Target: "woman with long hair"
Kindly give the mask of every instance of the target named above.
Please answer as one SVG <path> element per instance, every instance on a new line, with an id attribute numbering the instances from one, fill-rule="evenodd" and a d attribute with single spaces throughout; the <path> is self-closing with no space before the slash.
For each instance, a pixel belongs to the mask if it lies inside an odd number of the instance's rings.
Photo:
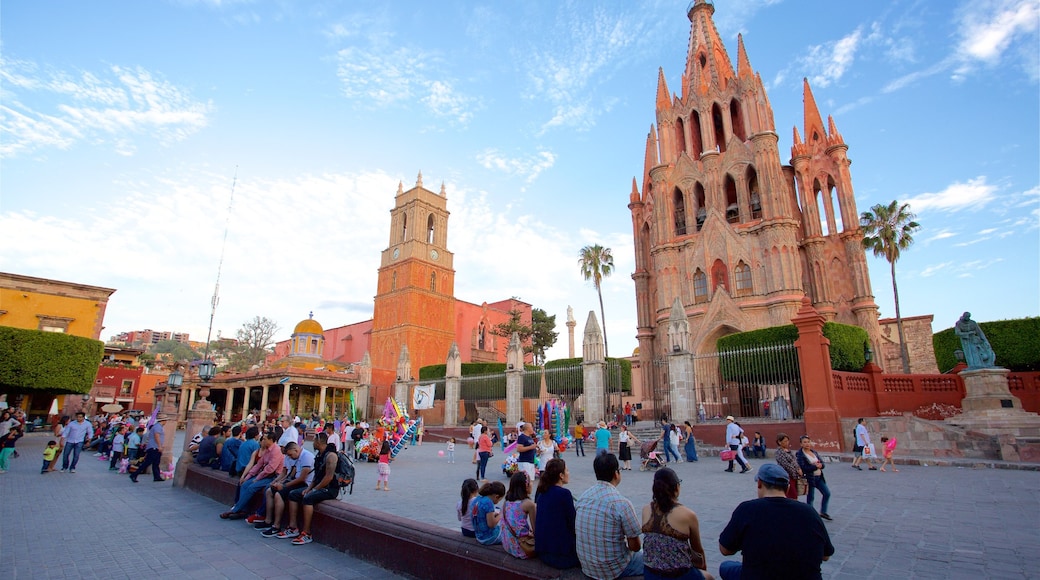
<path id="1" fill-rule="evenodd" d="M 500 533 L 502 544 L 506 552 L 519 559 L 526 559 L 530 557 L 521 547 L 520 542 L 523 537 L 532 535 L 536 522 L 536 505 L 530 498 L 532 483 L 525 471 L 519 471 L 511 476 L 510 483 L 501 512 Z"/>
<path id="2" fill-rule="evenodd" d="M 633 433 L 631 433 L 626 425 L 622 424 L 620 430 L 618 439 L 619 443 L 619 449 L 618 458 L 622 463 L 622 469 L 627 470 L 631 470 L 631 446 L 634 444 L 638 445 L 640 443 Z"/>
<path id="3" fill-rule="evenodd" d="M 778 433 L 777 438 L 777 448 L 775 452 L 776 463 L 782 467 L 788 474 L 789 484 L 786 494 L 787 498 L 797 500 L 798 496 L 797 487 L 797 480 L 804 477 L 803 472 L 799 465 L 794 453 L 790 450 L 790 439 L 788 435 L 784 433 Z"/>
<path id="4" fill-rule="evenodd" d="M 821 507 L 819 513 L 820 517 L 826 520 L 832 519 L 827 512 L 830 496 L 830 492 L 823 473 L 825 467 L 821 457 L 812 447 L 812 439 L 807 435 L 803 435 L 800 439 L 800 448 L 796 455 L 797 463 L 806 476 L 808 487 L 806 501 L 811 507 L 814 499 L 814 492 L 818 489 L 822 495 Z"/>
<path id="5" fill-rule="evenodd" d="M 686 461 L 695 462 L 699 461 L 696 449 L 696 444 L 692 425 L 689 420 L 684 421 L 684 428 L 685 442 L 684 449 L 686 456 Z"/>
<path id="6" fill-rule="evenodd" d="M 652 491 L 653 501 L 642 510 L 643 534 L 644 578 L 648 580 L 678 579 L 685 580 L 714 579 L 707 571 L 706 556 L 700 539 L 699 522 L 695 512 L 679 503 L 681 480 L 671 468 L 663 468 L 655 473 Z"/>
<path id="7" fill-rule="evenodd" d="M 538 485 L 536 496 L 537 520 L 535 528 L 536 553 L 543 562 L 555 568 L 564 569 L 580 565 L 576 552 L 575 520 L 576 512 L 572 492 L 564 486 L 569 483 L 570 475 L 564 459 L 552 459 L 546 465 Z"/>

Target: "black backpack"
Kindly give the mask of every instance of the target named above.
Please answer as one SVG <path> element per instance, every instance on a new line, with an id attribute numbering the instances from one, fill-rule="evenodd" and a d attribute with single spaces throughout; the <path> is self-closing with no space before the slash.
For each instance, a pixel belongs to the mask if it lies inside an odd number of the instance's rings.
<path id="1" fill-rule="evenodd" d="M 334 476 L 334 480 L 337 484 L 341 495 L 344 490 L 349 489 L 349 493 L 352 494 L 353 486 L 355 475 L 355 468 L 351 459 L 345 452 L 339 451 L 337 454 L 338 460 Z"/>

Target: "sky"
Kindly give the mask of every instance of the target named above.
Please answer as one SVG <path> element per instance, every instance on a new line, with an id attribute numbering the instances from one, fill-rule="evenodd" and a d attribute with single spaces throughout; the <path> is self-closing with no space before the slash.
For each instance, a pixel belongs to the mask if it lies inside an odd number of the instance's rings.
<path id="1" fill-rule="evenodd" d="M 685 2 L 259 1 L 237 0 L 5 1 L 0 16 L 0 271 L 112 288 L 101 339 L 141 328 L 189 332 L 193 340 L 205 340 L 219 270 L 219 300 L 211 332 L 227 337 L 256 315 L 275 320 L 280 341 L 310 312 L 326 329 L 370 318 L 380 253 L 389 243 L 389 214 L 399 182 L 410 189 L 421 171 L 427 189 L 445 187 L 449 211 L 448 248 L 455 253 L 456 298 L 477 303 L 516 297 L 556 316 L 560 339 L 547 358 L 567 357 L 566 307 L 574 308 L 578 349 L 589 310 L 599 310 L 596 290 L 579 275 L 579 248 L 596 243 L 612 249 L 616 270 L 602 286 L 610 355 L 627 356 L 637 346 L 632 225 L 628 202 L 634 177 L 641 183 L 646 135 L 654 122 L 658 68 L 673 91 L 679 89 L 690 35 Z M 986 0 L 835 2 L 831 0 L 717 0 L 715 21 L 734 65 L 740 32 L 752 65 L 763 77 L 774 112 L 782 163 L 789 164 L 793 126 L 802 131 L 802 78 L 809 79 L 822 115 L 832 115 L 848 146 L 858 211 L 895 200 L 908 203 L 922 226 L 896 266 L 902 316 L 934 315 L 934 331 L 950 327 L 966 309 L 980 322 L 1040 314 L 1040 60 L 1037 0 Z M 868 255 L 872 286 L 882 317 L 895 316 L 889 263 Z"/>

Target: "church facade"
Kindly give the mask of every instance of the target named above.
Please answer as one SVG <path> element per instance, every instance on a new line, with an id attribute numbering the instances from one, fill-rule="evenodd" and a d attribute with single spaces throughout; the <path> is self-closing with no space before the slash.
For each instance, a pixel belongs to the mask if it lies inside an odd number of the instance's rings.
<path id="1" fill-rule="evenodd" d="M 668 339 L 669 313 L 677 302 L 690 324 L 689 350 L 696 354 L 714 352 L 716 339 L 732 333 L 789 324 L 805 295 L 827 320 L 860 326 L 867 331 L 876 352 L 881 341 L 877 307 L 872 294 L 845 142 L 831 117 L 824 123 L 807 80 L 803 87 L 804 108 L 801 133 L 795 126 L 789 163 L 782 164 L 772 109 L 760 75 L 752 67 L 742 37 L 738 36 L 735 68 L 713 22 L 714 6 L 705 0 L 696 0 L 689 6 L 690 35 L 679 95 L 671 93 L 660 69 L 656 97 L 656 119 L 647 136 L 642 179 L 633 181 L 629 200 L 635 245 L 635 273 L 640 367 L 647 369 L 674 349 Z"/>

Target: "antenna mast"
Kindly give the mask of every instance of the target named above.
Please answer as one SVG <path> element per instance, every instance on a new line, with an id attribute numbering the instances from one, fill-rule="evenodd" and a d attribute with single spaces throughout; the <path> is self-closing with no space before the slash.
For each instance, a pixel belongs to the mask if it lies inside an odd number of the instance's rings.
<path id="1" fill-rule="evenodd" d="M 220 279 L 227 238 L 235 188 L 237 183 L 237 174 L 238 166 L 236 165 L 231 191 L 226 219 L 223 239 L 222 243 L 214 293 L 211 299 L 211 314 L 210 318 L 204 357 L 204 362 L 209 360 L 210 343 L 216 308 L 219 302 L 219 291 Z"/>

